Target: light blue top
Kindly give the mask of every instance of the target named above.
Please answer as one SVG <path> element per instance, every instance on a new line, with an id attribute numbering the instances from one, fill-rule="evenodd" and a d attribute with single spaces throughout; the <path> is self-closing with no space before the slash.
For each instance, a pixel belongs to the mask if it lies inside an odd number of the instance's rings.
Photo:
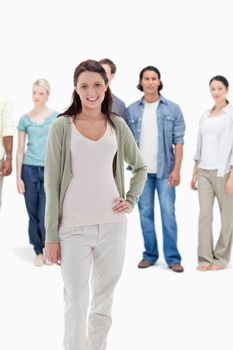
<path id="1" fill-rule="evenodd" d="M 155 117 L 157 121 L 158 129 L 158 142 L 157 165 L 157 178 L 168 178 L 174 166 L 175 159 L 174 154 L 174 150 L 173 145 L 179 144 L 183 144 L 184 142 L 185 124 L 182 112 L 179 106 L 173 102 L 167 99 L 160 95 L 157 113 L 155 113 Z M 126 121 L 132 132 L 138 145 L 140 140 L 142 119 L 144 110 L 144 98 L 143 98 L 131 104 L 126 110 Z"/>
<path id="2" fill-rule="evenodd" d="M 45 156 L 46 150 L 47 140 L 49 129 L 53 121 L 57 118 L 58 112 L 53 111 L 51 115 L 43 120 L 45 121 L 39 124 L 32 121 L 28 114 L 23 115 L 20 119 L 18 125 L 18 130 L 27 133 L 27 147 L 26 151 L 24 155 L 23 164 L 29 165 L 40 166 L 44 166 L 45 162 Z"/>

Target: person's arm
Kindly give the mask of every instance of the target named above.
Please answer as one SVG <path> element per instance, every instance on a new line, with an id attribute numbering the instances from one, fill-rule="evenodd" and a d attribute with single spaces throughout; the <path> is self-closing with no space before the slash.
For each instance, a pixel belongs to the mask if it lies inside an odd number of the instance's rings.
<path id="1" fill-rule="evenodd" d="M 60 120 L 59 119 L 51 125 L 48 137 L 47 146 L 45 166 L 45 171 L 44 180 L 46 196 L 45 223 L 46 232 L 45 255 L 47 259 L 53 263 L 60 265 L 61 260 L 61 256 L 60 245 L 58 237 L 59 215 L 60 192 L 61 170 L 62 144 L 62 132 L 61 128 L 59 124 Z"/>
<path id="2" fill-rule="evenodd" d="M 3 144 L 5 152 L 5 158 L 4 158 L 2 167 L 0 170 L 0 175 L 3 176 L 8 176 L 11 174 L 12 170 L 12 158 L 13 140 L 13 136 L 7 136 L 3 137 Z"/>
<path id="3" fill-rule="evenodd" d="M 226 183 L 225 188 L 226 193 L 233 193 L 233 120 L 231 119 L 230 127 L 229 128 L 229 132 L 231 136 L 230 138 L 231 138 L 232 147 L 231 147 L 230 164 L 231 166 L 229 175 Z"/>
<path id="4" fill-rule="evenodd" d="M 169 176 L 169 185 L 173 187 L 179 186 L 180 182 L 180 173 L 183 156 L 184 133 L 185 131 L 185 124 L 182 112 L 179 106 L 176 106 L 175 113 L 175 118 L 173 134 L 173 143 L 175 146 L 174 156 L 175 160 L 174 162 L 174 166 Z"/>
<path id="5" fill-rule="evenodd" d="M 173 169 L 169 176 L 169 185 L 173 187 L 175 187 L 179 185 L 180 183 L 180 171 L 182 162 L 183 154 L 183 145 L 181 144 L 176 144 L 174 153 L 175 161 Z"/>
<path id="6" fill-rule="evenodd" d="M 25 149 L 26 133 L 22 131 L 18 131 L 18 145 L 16 155 L 16 173 L 17 189 L 20 194 L 22 194 L 25 192 L 25 188 L 24 183 L 21 176 L 22 171 L 22 167 L 24 154 Z"/>
<path id="7" fill-rule="evenodd" d="M 229 176 L 226 183 L 225 188 L 226 193 L 233 193 L 233 166 L 231 166 L 231 170 L 230 171 Z"/>
<path id="8" fill-rule="evenodd" d="M 197 190 L 197 185 L 198 169 L 198 161 L 195 161 L 195 162 L 193 170 L 192 178 L 191 183 L 191 189 L 193 190 Z"/>
<path id="9" fill-rule="evenodd" d="M 131 212 L 138 200 L 143 190 L 147 175 L 147 168 L 143 160 L 140 152 L 132 134 L 129 128 L 123 120 L 122 123 L 122 134 L 124 145 L 124 154 L 125 160 L 128 164 L 132 166 L 132 176 L 130 182 L 130 186 L 129 190 L 126 194 L 126 199 L 120 198 L 118 204 L 117 202 L 116 207 L 120 207 L 127 206 L 127 209 L 121 211 Z"/>
<path id="10" fill-rule="evenodd" d="M 1 136 L 3 141 L 3 145 L 5 152 L 5 156 L 3 162 L 2 168 L 0 170 L 0 175 L 3 176 L 7 176 L 11 174 L 12 170 L 12 157 L 13 141 L 14 129 L 13 110 L 11 101 L 9 98 L 5 98 L 3 105 L 2 115 Z"/>

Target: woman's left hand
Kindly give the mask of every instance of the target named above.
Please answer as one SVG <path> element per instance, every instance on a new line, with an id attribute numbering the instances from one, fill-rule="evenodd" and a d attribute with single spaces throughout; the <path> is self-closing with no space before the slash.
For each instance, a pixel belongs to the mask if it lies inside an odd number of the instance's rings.
<path id="1" fill-rule="evenodd" d="M 226 183 L 225 187 L 226 193 L 233 193 L 233 179 L 230 177 L 229 177 Z"/>
<path id="2" fill-rule="evenodd" d="M 123 213 L 121 212 L 129 213 L 133 210 L 132 209 L 129 203 L 123 198 L 119 197 L 120 198 L 116 198 L 114 201 L 115 204 L 113 208 L 113 211 L 117 213 Z"/>

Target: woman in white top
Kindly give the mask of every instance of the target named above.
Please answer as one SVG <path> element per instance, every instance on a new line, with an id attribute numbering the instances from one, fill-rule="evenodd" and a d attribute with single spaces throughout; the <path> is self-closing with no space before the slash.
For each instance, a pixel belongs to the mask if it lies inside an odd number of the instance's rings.
<path id="1" fill-rule="evenodd" d="M 209 82 L 210 92 L 215 102 L 214 107 L 203 114 L 199 124 L 198 140 L 196 153 L 194 159 L 195 162 L 191 184 L 191 188 L 198 191 L 200 211 L 199 215 L 198 232 L 198 271 L 218 270 L 222 269 L 229 263 L 233 236 L 233 108 L 226 98 L 228 92 L 229 86 L 227 79 L 222 76 L 215 76 Z M 221 231 L 216 246 L 214 243 L 212 226 L 213 218 L 213 207 L 216 196 L 218 202 L 221 216 Z"/>
<path id="2" fill-rule="evenodd" d="M 121 274 L 124 258 L 126 234 L 126 213 L 130 213 L 143 189 L 146 176 L 146 168 L 132 134 L 123 119 L 111 113 L 111 95 L 105 70 L 97 61 L 88 60 L 79 64 L 74 73 L 74 88 L 72 105 L 52 124 L 48 140 L 47 155 L 45 170 L 46 207 L 46 255 L 50 261 L 61 265 L 62 275 L 64 283 L 65 309 L 65 333 L 64 344 L 66 350 L 106 350 L 106 338 L 111 325 L 111 308 L 114 288 Z M 124 195 L 124 160 L 133 166 L 133 171 L 129 191 Z M 89 279 L 91 273 L 91 288 L 89 288 Z M 91 292 L 91 302 L 89 306 L 89 292 Z M 87 310 L 90 310 L 87 323 Z M 88 334 L 85 333 L 88 324 Z"/>

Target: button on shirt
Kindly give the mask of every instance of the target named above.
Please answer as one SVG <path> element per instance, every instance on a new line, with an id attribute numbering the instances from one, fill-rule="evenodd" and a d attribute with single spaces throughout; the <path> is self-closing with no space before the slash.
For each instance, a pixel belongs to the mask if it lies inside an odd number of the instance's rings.
<path id="1" fill-rule="evenodd" d="M 148 173 L 157 173 L 157 162 L 158 142 L 158 138 L 157 115 L 157 109 L 159 101 L 153 102 L 155 103 L 150 103 L 144 102 L 144 110 L 142 120 L 139 147 L 146 165 L 147 165 Z"/>

